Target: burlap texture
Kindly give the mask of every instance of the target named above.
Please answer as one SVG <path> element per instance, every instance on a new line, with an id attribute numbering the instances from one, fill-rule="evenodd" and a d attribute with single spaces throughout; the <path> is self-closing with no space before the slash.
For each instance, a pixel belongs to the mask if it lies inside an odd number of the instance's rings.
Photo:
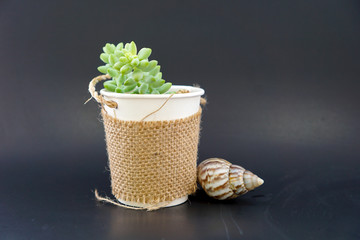
<path id="1" fill-rule="evenodd" d="M 155 204 L 161 202 L 170 201 L 194 193 L 197 187 L 196 182 L 196 166 L 200 126 L 201 114 L 201 107 L 196 114 L 186 118 L 168 121 L 125 121 L 116 119 L 110 116 L 102 109 L 102 115 L 104 124 L 111 177 L 112 192 L 115 197 L 127 201 L 150 204 Z"/>

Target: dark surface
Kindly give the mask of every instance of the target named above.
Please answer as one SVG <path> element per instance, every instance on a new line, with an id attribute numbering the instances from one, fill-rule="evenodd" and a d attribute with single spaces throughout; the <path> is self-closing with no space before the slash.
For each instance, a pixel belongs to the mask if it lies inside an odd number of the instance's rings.
<path id="1" fill-rule="evenodd" d="M 249 239 L 360 239 L 360 51 L 360 5 L 359 1 L 173 1 L 37 1 L 6 1 L 0 1 L 0 67 L 2 92 L 0 96 L 0 239 Z M 89 97 L 87 86 L 90 79 L 97 74 L 96 67 L 101 64 L 98 56 L 104 43 L 135 40 L 139 47 L 152 47 L 152 58 L 159 61 L 165 79 L 176 84 L 200 84 L 206 91 L 209 103 L 204 110 L 199 158 L 222 157 L 254 172 L 265 180 L 265 185 L 233 201 L 221 202 L 210 199 L 201 191 L 190 197 L 190 202 L 180 206 L 152 212 L 128 210 L 96 202 L 92 191 L 97 187 L 101 194 L 110 196 L 110 185 L 102 124 L 99 120 L 99 110 L 95 103 L 82 104 Z"/>
<path id="2" fill-rule="evenodd" d="M 101 194 L 110 196 L 108 172 L 104 170 L 106 159 L 104 155 L 90 155 L 85 153 L 27 158 L 26 162 L 8 163 L 0 169 L 1 193 L 0 218 L 0 239 L 359 239 L 360 189 L 360 173 L 358 163 L 349 163 L 357 157 L 342 153 L 317 151 L 306 149 L 298 150 L 307 154 L 300 156 L 283 151 L 267 149 L 261 154 L 255 154 L 254 162 L 260 162 L 265 158 L 271 163 L 264 167 L 257 163 L 248 163 L 243 166 L 254 165 L 257 173 L 266 180 L 264 186 L 237 199 L 223 202 L 210 199 L 201 191 L 190 197 L 190 202 L 174 207 L 151 212 L 129 210 L 96 202 L 91 190 L 97 188 L 101 190 Z M 236 159 L 237 155 L 229 158 Z"/>

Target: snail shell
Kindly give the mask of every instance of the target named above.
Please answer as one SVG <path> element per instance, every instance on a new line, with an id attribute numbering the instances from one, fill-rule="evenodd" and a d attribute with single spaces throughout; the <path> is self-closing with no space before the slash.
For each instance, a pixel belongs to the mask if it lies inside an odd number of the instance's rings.
<path id="1" fill-rule="evenodd" d="M 200 163 L 197 170 L 198 172 L 198 181 L 204 190 L 209 196 L 219 200 L 232 199 L 244 194 L 258 187 L 264 183 L 264 181 L 256 175 L 240 166 L 231 164 L 231 163 L 223 159 L 219 158 L 210 158 Z"/>

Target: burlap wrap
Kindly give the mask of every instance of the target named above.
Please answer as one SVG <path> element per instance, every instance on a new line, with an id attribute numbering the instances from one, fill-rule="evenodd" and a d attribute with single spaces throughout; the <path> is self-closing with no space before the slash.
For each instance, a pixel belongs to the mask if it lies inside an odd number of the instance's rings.
<path id="1" fill-rule="evenodd" d="M 197 187 L 196 182 L 196 166 L 200 126 L 201 114 L 201 107 L 196 114 L 186 118 L 168 121 L 125 121 L 116 119 L 110 116 L 102 109 L 102 115 L 104 124 L 111 177 L 112 192 L 115 197 L 122 200 L 150 204 L 156 204 L 161 202 L 170 201 L 194 193 Z"/>

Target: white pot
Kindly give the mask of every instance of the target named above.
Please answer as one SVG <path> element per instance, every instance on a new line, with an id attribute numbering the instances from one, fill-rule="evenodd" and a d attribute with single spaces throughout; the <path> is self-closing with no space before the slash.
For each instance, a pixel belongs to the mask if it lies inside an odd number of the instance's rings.
<path id="1" fill-rule="evenodd" d="M 126 94 L 110 92 L 103 88 L 99 93 L 104 96 L 105 100 L 110 100 L 116 102 L 118 106 L 116 109 L 111 108 L 104 104 L 105 109 L 109 115 L 120 120 L 135 121 L 139 121 L 149 114 L 159 109 L 172 94 Z M 203 89 L 196 87 L 175 85 L 171 87 L 170 91 L 177 91 L 181 89 L 189 90 L 189 93 L 174 94 L 160 110 L 147 117 L 144 121 L 172 120 L 189 117 L 189 116 L 193 115 L 199 111 L 201 97 L 204 93 Z M 121 203 L 132 206 L 139 207 L 147 207 L 150 205 L 135 202 L 125 201 L 121 199 L 118 199 Z M 184 196 L 169 203 L 167 207 L 178 205 L 183 203 L 188 200 L 188 196 Z M 163 203 L 159 203 L 159 205 L 164 205 Z"/>

